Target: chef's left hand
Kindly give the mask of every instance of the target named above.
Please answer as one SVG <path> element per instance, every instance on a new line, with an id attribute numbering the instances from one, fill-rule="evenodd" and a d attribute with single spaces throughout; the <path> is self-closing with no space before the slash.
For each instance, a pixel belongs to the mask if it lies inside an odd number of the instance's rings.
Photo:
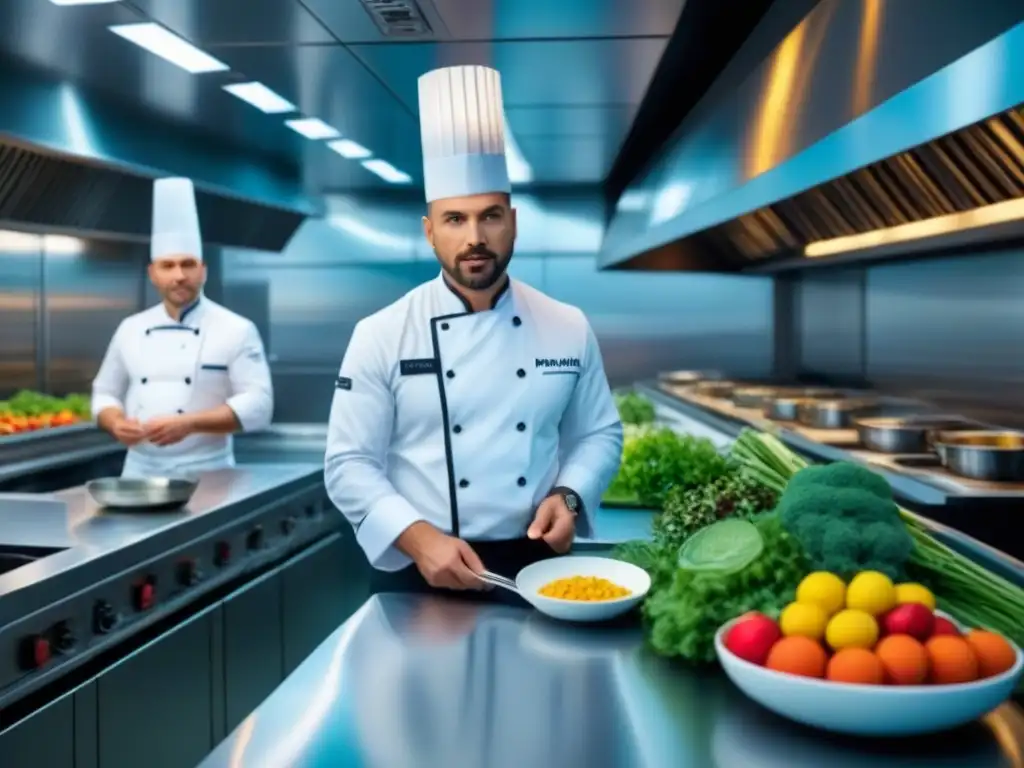
<path id="1" fill-rule="evenodd" d="M 530 539 L 543 539 L 556 553 L 563 554 L 569 551 L 575 535 L 575 522 L 576 514 L 569 510 L 562 495 L 558 493 L 546 498 L 538 508 L 533 522 L 529 528 L 527 534 Z"/>
<path id="2" fill-rule="evenodd" d="M 175 444 L 189 436 L 193 431 L 191 423 L 187 416 L 183 415 L 152 418 L 144 426 L 146 438 L 150 443 L 159 446 L 165 446 Z"/>

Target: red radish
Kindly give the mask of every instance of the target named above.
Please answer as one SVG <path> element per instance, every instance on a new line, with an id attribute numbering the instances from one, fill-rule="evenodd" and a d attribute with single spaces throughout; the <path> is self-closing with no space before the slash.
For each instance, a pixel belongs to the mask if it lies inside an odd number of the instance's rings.
<path id="1" fill-rule="evenodd" d="M 740 658 L 752 663 L 760 665 L 764 664 L 772 647 L 781 637 L 781 632 L 775 621 L 762 614 L 755 613 L 745 616 L 734 624 L 727 633 L 724 639 L 724 644 L 728 650 Z"/>
<path id="2" fill-rule="evenodd" d="M 935 624 L 935 618 L 932 612 L 922 604 L 914 603 L 909 603 L 898 606 L 886 613 L 882 620 L 882 625 L 885 635 L 892 635 L 901 634 L 908 635 L 922 642 L 930 638 L 934 632 Z"/>
<path id="3" fill-rule="evenodd" d="M 937 615 L 934 620 L 933 636 L 946 635 L 959 636 L 960 632 L 956 625 L 948 619 Z"/>

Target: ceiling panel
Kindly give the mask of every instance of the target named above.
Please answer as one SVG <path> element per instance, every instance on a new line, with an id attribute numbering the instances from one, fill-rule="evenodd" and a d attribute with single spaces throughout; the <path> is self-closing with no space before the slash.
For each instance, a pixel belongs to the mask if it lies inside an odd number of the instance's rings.
<path id="1" fill-rule="evenodd" d="M 378 46 L 358 45 L 348 47 L 410 108 L 418 112 L 417 77 L 437 67 L 478 64 L 493 67 L 501 72 L 505 107 L 537 105 L 571 106 L 588 105 L 627 105 L 640 103 L 666 44 L 665 38 L 633 38 L 635 39 L 480 43 L 437 43 Z"/>
<path id="2" fill-rule="evenodd" d="M 145 108 L 160 115 L 201 128 L 250 148 L 282 154 L 296 145 L 293 133 L 280 125 L 280 121 L 271 123 L 253 109 L 222 91 L 222 85 L 232 80 L 231 73 L 210 73 L 194 76 L 109 32 L 107 26 L 148 20 L 134 10 L 120 4 L 57 6 L 45 0 L 0 0 L 0 48 L 5 54 L 97 92 L 105 93 L 121 102 Z"/>
<path id="3" fill-rule="evenodd" d="M 615 156 L 619 142 L 600 137 L 585 136 L 545 137 L 530 136 L 517 139 L 520 150 L 532 169 L 534 182 L 544 184 L 571 183 L 596 183 L 602 181 Z"/>
<path id="4" fill-rule="evenodd" d="M 335 39 L 297 0 L 131 0 L 125 4 L 135 6 L 151 18 L 198 45 L 272 43 L 334 43 Z"/>
<path id="5" fill-rule="evenodd" d="M 671 36 L 680 14 L 684 0 L 431 0 L 444 21 L 452 40 L 501 40 L 518 39 Z"/>
<path id="6" fill-rule="evenodd" d="M 313 45 L 309 46 L 211 46 L 208 50 L 240 72 L 260 81 L 297 105 L 304 114 L 322 119 L 337 129 L 342 135 L 367 147 L 377 156 L 415 177 L 419 177 L 421 162 L 417 121 L 413 114 L 396 100 L 363 65 L 342 46 Z M 383 183 L 357 163 L 341 158 L 320 143 L 307 142 L 311 156 L 310 176 L 334 187 L 363 180 L 361 186 Z"/>

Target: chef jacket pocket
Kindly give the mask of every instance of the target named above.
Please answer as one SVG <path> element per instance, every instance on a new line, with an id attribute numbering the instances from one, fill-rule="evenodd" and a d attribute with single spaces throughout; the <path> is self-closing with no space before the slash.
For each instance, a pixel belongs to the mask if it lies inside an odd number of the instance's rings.
<path id="1" fill-rule="evenodd" d="M 534 374 L 534 384 L 531 388 L 531 392 L 536 394 L 536 407 L 543 415 L 560 419 L 571 398 L 579 379 L 579 372 L 575 370 L 557 371 L 545 371 L 537 370 Z"/>
<path id="2" fill-rule="evenodd" d="M 199 392 L 204 395 L 211 395 L 218 399 L 226 399 L 230 385 L 229 369 L 228 365 L 212 364 L 201 364 L 199 368 L 198 381 Z"/>

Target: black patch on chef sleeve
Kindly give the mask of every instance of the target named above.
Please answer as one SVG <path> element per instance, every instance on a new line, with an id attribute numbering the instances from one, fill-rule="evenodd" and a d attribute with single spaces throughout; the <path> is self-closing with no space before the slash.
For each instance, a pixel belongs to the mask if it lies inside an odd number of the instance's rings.
<path id="1" fill-rule="evenodd" d="M 352 380 L 347 377 L 342 377 L 337 377 L 335 385 L 336 389 L 350 391 L 352 388 Z"/>
<path id="2" fill-rule="evenodd" d="M 424 358 L 420 359 L 409 359 L 400 361 L 400 375 L 405 376 L 428 374 L 435 374 L 438 369 L 438 361 L 434 358 Z"/>

